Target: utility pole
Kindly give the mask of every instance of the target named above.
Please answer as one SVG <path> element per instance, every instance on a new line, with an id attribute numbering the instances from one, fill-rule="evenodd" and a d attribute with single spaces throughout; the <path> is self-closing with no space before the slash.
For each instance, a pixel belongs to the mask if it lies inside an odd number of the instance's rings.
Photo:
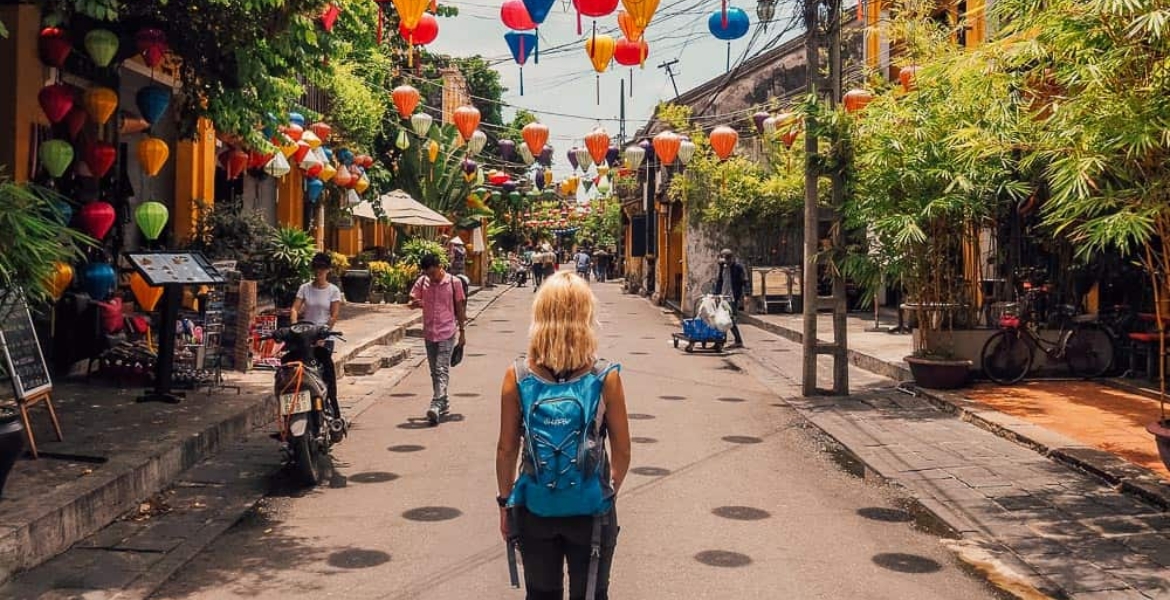
<path id="1" fill-rule="evenodd" d="M 817 395 L 820 391 L 817 386 L 817 358 L 821 353 L 833 356 L 833 384 L 831 392 L 835 395 L 848 395 L 848 351 L 846 329 L 846 302 L 844 278 L 835 264 L 828 265 L 832 283 L 832 296 L 824 299 L 833 309 L 833 343 L 820 343 L 818 335 L 818 314 L 822 300 L 818 290 L 820 265 L 822 257 L 819 245 L 821 224 L 827 220 L 835 256 L 844 248 L 844 234 L 837 212 L 845 190 L 839 174 L 832 175 L 832 193 L 833 211 L 823 219 L 818 200 L 819 165 L 812 160 L 819 152 L 819 141 L 815 133 L 817 123 L 810 117 L 805 127 L 806 175 L 804 220 L 804 261 L 802 277 L 803 315 L 803 348 L 802 391 L 805 396 Z M 840 0 L 804 0 L 805 39 L 807 84 L 810 93 L 819 96 L 828 93 L 830 105 L 835 106 L 841 92 L 842 62 L 840 48 Z M 820 53 L 822 42 L 822 27 L 819 16 L 822 1 L 827 11 L 828 40 L 829 78 L 823 82 L 820 73 Z"/>
<path id="2" fill-rule="evenodd" d="M 665 69 L 670 78 L 676 99 L 679 97 L 679 93 L 675 79 L 675 74 L 672 70 L 672 67 L 678 63 L 678 58 L 670 61 L 659 64 L 657 68 Z"/>

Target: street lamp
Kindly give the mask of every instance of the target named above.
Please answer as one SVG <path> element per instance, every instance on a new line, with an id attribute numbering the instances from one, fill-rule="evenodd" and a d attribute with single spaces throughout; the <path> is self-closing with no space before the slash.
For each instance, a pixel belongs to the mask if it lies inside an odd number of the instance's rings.
<path id="1" fill-rule="evenodd" d="M 757 7 L 757 16 L 759 21 L 766 31 L 768 23 L 773 20 L 775 13 L 775 0 L 758 0 Z"/>

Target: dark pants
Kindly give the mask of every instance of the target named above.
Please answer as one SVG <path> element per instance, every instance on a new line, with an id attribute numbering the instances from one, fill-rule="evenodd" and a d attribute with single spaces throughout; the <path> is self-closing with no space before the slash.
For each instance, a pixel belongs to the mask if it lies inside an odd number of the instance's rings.
<path id="1" fill-rule="evenodd" d="M 564 600 L 564 570 L 567 563 L 569 576 L 569 600 L 584 600 L 586 594 L 594 517 L 576 517 L 550 518 L 540 517 L 521 509 L 519 513 L 519 534 L 526 590 L 526 600 Z M 597 590 L 596 600 L 608 600 L 608 587 L 610 570 L 620 528 L 615 510 L 596 518 L 602 519 L 601 540 L 601 551 L 598 565 Z"/>
<path id="2" fill-rule="evenodd" d="M 337 397 L 337 382 L 335 365 L 332 358 L 334 346 L 334 342 L 330 341 L 322 346 L 318 346 L 314 348 L 314 355 L 319 365 L 321 374 L 326 384 L 328 399 L 335 418 L 340 418 L 341 415 Z"/>
<path id="3" fill-rule="evenodd" d="M 534 288 L 539 287 L 543 281 L 545 269 L 544 270 L 544 265 L 540 263 L 532 264 L 531 270 L 532 269 Z"/>
<path id="4" fill-rule="evenodd" d="M 731 302 L 731 312 L 733 320 L 731 331 L 735 343 L 742 345 L 743 343 L 742 337 L 738 325 L 738 314 L 741 309 L 742 303 L 742 299 Z"/>

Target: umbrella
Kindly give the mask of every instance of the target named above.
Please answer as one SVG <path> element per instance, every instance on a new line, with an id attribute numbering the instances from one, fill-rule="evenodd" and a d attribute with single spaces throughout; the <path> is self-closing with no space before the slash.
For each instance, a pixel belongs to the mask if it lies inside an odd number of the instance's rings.
<path id="1" fill-rule="evenodd" d="M 386 216 L 392 224 L 437 227 L 449 227 L 454 225 L 440 214 L 413 199 L 405 192 L 400 189 L 380 196 L 381 204 Z M 353 214 L 360 216 L 357 209 L 356 207 Z"/>

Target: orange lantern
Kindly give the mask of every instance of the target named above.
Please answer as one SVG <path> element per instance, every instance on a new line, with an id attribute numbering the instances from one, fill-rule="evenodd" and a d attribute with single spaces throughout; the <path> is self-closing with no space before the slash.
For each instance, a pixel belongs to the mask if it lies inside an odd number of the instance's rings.
<path id="1" fill-rule="evenodd" d="M 144 311 L 149 312 L 153 311 L 163 294 L 164 290 L 162 286 L 154 287 L 149 285 L 146 281 L 137 271 L 132 273 L 130 280 L 130 287 L 137 303 Z"/>
<path id="2" fill-rule="evenodd" d="M 400 26 L 408 30 L 414 30 L 418 25 L 431 0 L 392 0 L 397 10 L 399 17 Z M 414 44 L 412 38 L 409 43 Z"/>
<path id="3" fill-rule="evenodd" d="M 299 142 L 303 135 L 304 131 L 303 127 L 295 123 L 291 123 L 281 129 L 281 132 L 294 142 Z M 224 141 L 230 145 L 230 142 L 226 140 L 220 140 Z"/>
<path id="4" fill-rule="evenodd" d="M 155 176 L 159 173 L 169 157 L 169 148 L 165 141 L 154 137 L 146 137 L 137 145 L 137 152 L 139 161 L 146 174 L 150 176 Z"/>
<path id="5" fill-rule="evenodd" d="M 914 65 L 910 66 L 902 67 L 899 71 L 898 78 L 905 92 L 909 92 L 915 90 L 915 78 L 921 67 Z"/>
<path id="6" fill-rule="evenodd" d="M 623 10 L 618 12 L 618 24 L 625 38 L 632 42 L 636 42 L 640 41 L 644 32 L 644 27 L 638 27 L 635 18 L 628 12 Z"/>
<path id="7" fill-rule="evenodd" d="M 522 129 L 522 135 L 528 148 L 534 156 L 540 155 L 546 145 L 549 135 L 549 128 L 543 124 L 534 122 L 527 125 Z"/>
<path id="8" fill-rule="evenodd" d="M 846 111 L 851 113 L 863 110 L 873 99 L 873 94 L 867 90 L 861 89 L 853 89 L 844 94 L 843 101 Z"/>
<path id="9" fill-rule="evenodd" d="M 318 122 L 311 125 L 310 130 L 320 139 L 322 143 L 327 143 L 332 131 L 332 127 L 324 122 Z"/>
<path id="10" fill-rule="evenodd" d="M 609 148 L 610 138 L 608 134 L 604 129 L 599 127 L 594 130 L 585 136 L 584 140 L 587 148 L 596 165 L 604 164 L 605 158 Z"/>
<path id="11" fill-rule="evenodd" d="M 54 302 L 59 300 L 74 278 L 74 272 L 72 268 L 69 264 L 61 262 L 54 263 L 54 270 L 51 276 L 48 278 L 47 285 L 50 296 Z"/>
<path id="12" fill-rule="evenodd" d="M 353 176 L 351 172 L 348 168 L 343 167 L 336 170 L 336 172 L 332 178 L 332 183 L 341 188 L 348 188 L 352 182 Z"/>
<path id="13" fill-rule="evenodd" d="M 468 140 L 479 126 L 481 116 L 479 110 L 472 106 L 466 105 L 460 107 L 454 111 L 453 118 L 454 122 L 464 141 Z"/>
<path id="14" fill-rule="evenodd" d="M 408 119 L 417 107 L 420 101 L 420 94 L 418 90 L 412 86 L 408 85 L 402 85 L 393 89 L 391 95 L 394 103 L 398 110 L 399 114 L 402 119 Z"/>
<path id="15" fill-rule="evenodd" d="M 681 137 L 671 131 L 664 131 L 653 137 L 653 145 L 655 153 L 663 165 L 669 165 L 674 162 L 678 154 L 681 144 Z"/>
<path id="16" fill-rule="evenodd" d="M 108 88 L 102 87 L 88 89 L 83 96 L 83 103 L 86 111 L 94 121 L 100 126 L 105 125 L 110 119 L 117 107 L 118 103 L 118 98 L 117 93 Z"/>
<path id="17" fill-rule="evenodd" d="M 636 37 L 627 34 L 626 37 L 632 41 L 637 41 L 648 26 L 659 5 L 659 0 L 622 0 L 622 4 L 625 10 L 624 12 L 629 15 L 638 33 Z M 622 17 L 619 12 L 619 26 L 621 23 Z"/>
<path id="18" fill-rule="evenodd" d="M 726 126 L 719 126 L 712 131 L 709 138 L 712 149 L 721 160 L 725 160 L 730 157 L 734 150 L 738 141 L 738 133 L 733 128 Z"/>

